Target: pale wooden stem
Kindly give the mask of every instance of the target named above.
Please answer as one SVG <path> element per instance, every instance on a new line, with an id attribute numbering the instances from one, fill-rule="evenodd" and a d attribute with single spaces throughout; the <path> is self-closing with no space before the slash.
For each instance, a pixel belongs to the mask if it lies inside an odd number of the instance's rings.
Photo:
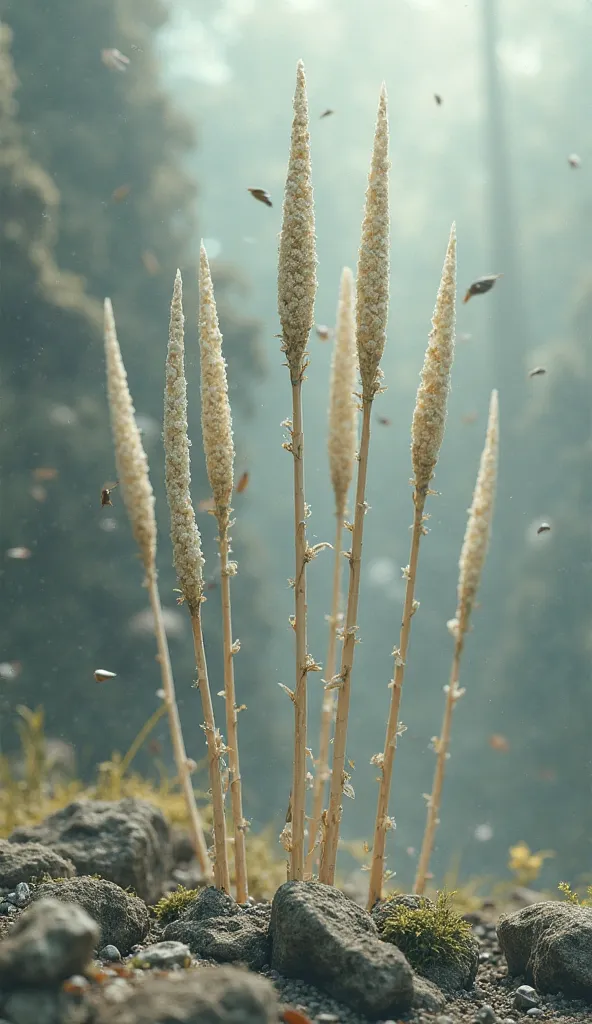
<path id="1" fill-rule="evenodd" d="M 301 397 L 302 379 L 292 383 L 292 402 L 293 408 L 291 437 L 294 471 L 295 570 L 294 584 L 295 596 L 296 673 L 296 684 L 294 694 L 295 724 L 292 796 L 292 844 L 290 866 L 290 876 L 292 880 L 302 880 L 304 876 L 304 844 L 306 788 L 307 680 L 307 615 L 306 592 L 306 518 L 304 484 L 302 404 Z"/>
<path id="2" fill-rule="evenodd" d="M 437 747 L 437 758 L 432 791 L 428 803 L 426 824 L 413 892 L 420 895 L 424 894 L 437 825 L 439 824 L 439 811 L 451 731 L 452 714 L 459 695 L 458 685 L 460 668 L 460 662 L 464 640 L 464 634 L 459 632 L 456 640 L 449 684 L 446 696 L 446 701 L 441 733 Z"/>
<path id="3" fill-rule="evenodd" d="M 210 881 L 212 874 L 212 867 L 209 857 L 201 818 L 196 804 L 176 699 L 173 676 L 157 581 L 156 573 L 153 569 L 147 573 L 147 586 L 154 619 L 154 626 L 166 708 L 168 713 L 169 727 L 178 777 L 182 788 L 187 810 L 191 841 L 200 869 L 205 877 Z"/>
<path id="4" fill-rule="evenodd" d="M 331 733 L 335 712 L 335 689 L 324 690 L 321 714 L 319 748 L 314 785 L 312 818 L 309 824 L 309 849 L 306 865 L 307 874 L 312 874 L 315 846 L 322 813 L 326 781 L 329 776 L 329 752 Z M 332 597 L 327 655 L 324 674 L 326 683 L 329 683 L 335 674 L 336 646 L 339 623 L 339 611 L 343 560 L 342 553 L 342 541 L 344 509 L 338 509 L 336 513 L 337 522 L 335 540 Z"/>
<path id="5" fill-rule="evenodd" d="M 410 554 L 400 635 L 399 647 L 395 654 L 394 676 L 391 685 L 391 697 L 381 769 L 371 862 L 368 903 L 369 910 L 381 898 L 384 873 L 386 838 L 390 825 L 388 810 L 391 784 L 396 751 L 400 704 L 414 607 L 414 598 L 420 540 L 423 532 L 423 516 L 426 494 L 419 494 L 415 491 L 414 496 L 414 516 Z"/>
<path id="6" fill-rule="evenodd" d="M 228 518 L 227 514 L 225 518 L 219 520 L 219 544 L 221 568 L 221 591 L 223 622 L 223 644 L 226 723 L 229 764 L 231 805 L 233 821 L 236 897 L 237 903 L 245 903 L 248 898 L 248 889 L 245 838 L 245 824 L 242 805 L 242 789 L 240 772 L 237 723 L 238 715 L 235 690 L 230 588 Z"/>
<path id="7" fill-rule="evenodd" d="M 337 708 L 333 748 L 333 758 L 326 832 L 322 846 L 319 878 L 322 883 L 333 885 L 334 881 L 342 806 L 348 719 L 351 687 L 351 675 L 353 666 L 356 640 L 364 521 L 367 508 L 365 498 L 372 404 L 373 398 L 364 398 L 360 447 L 358 465 L 354 519 L 351 550 L 349 558 L 350 574 L 340 673 L 341 681 L 338 689 Z"/>
<path id="8" fill-rule="evenodd" d="M 197 681 L 201 698 L 207 746 L 210 785 L 212 797 L 214 849 L 215 854 L 214 867 L 214 879 L 216 887 L 230 894 L 230 880 L 227 855 L 225 818 L 224 813 L 224 800 L 220 767 L 221 739 L 216 729 L 207 669 L 200 610 L 199 605 L 196 610 L 192 610 L 191 618 L 197 674 Z"/>

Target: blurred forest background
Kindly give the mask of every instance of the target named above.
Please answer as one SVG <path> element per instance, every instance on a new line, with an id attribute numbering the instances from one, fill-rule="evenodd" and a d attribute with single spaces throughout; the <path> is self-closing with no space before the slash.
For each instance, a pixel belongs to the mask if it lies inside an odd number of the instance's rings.
<path id="1" fill-rule="evenodd" d="M 455 610 L 458 557 L 484 434 L 489 391 L 499 387 L 502 425 L 501 474 L 493 541 L 461 681 L 468 691 L 457 711 L 434 868 L 437 879 L 454 865 L 462 875 L 504 875 L 508 845 L 520 841 L 557 852 L 544 869 L 547 882 L 592 876 L 592 671 L 592 340 L 590 61 L 592 4 L 585 0 L 333 0 L 106 0 L 100 5 L 0 0 L 0 329 L 0 741 L 4 750 L 14 748 L 14 707 L 44 703 L 49 734 L 73 743 L 83 773 L 128 742 L 158 703 L 159 678 L 138 565 L 121 501 L 101 510 L 100 489 L 114 473 L 105 391 L 99 304 L 110 294 L 157 494 L 162 591 L 189 754 L 203 754 L 189 627 L 176 602 L 162 477 L 161 410 L 169 304 L 175 267 L 184 275 L 195 503 L 208 497 L 199 432 L 195 267 L 200 236 L 214 263 L 235 422 L 238 473 L 249 471 L 249 487 L 236 498 L 235 555 L 239 563 L 234 600 L 238 696 L 249 707 L 240 720 L 246 812 L 257 827 L 284 817 L 290 780 L 292 708 L 277 683 L 293 684 L 292 595 L 286 581 L 293 574 L 291 465 L 280 445 L 291 396 L 277 337 L 276 262 L 296 60 L 303 57 L 308 77 L 319 262 L 316 323 L 333 325 L 341 267 L 355 264 L 379 86 L 387 81 L 391 123 L 392 281 L 389 338 L 383 363 L 388 391 L 377 399 L 370 456 L 361 602 L 349 741 L 356 800 L 345 807 L 344 834 L 351 839 L 370 839 L 377 791 L 369 759 L 383 744 L 394 645 L 397 641 L 411 518 L 409 426 L 450 224 L 458 223 L 459 297 L 475 277 L 503 273 L 494 290 L 458 309 L 458 343 L 447 431 L 431 501 L 431 532 L 424 545 L 403 706 L 406 731 L 397 756 L 392 806 L 397 825 L 388 860 L 402 887 L 411 880 L 433 768 L 430 738 L 439 730 L 452 646 L 445 625 Z M 326 457 L 326 416 L 330 347 L 313 335 L 304 403 L 309 542 L 333 539 L 333 504 Z M 309 646 L 317 661 L 325 658 L 331 556 L 319 556 L 309 574 Z M 204 612 L 213 688 L 220 673 L 219 595 L 213 586 Z M 309 743 L 316 745 L 321 683 L 312 675 Z M 213 520 L 201 515 L 208 569 L 216 573 Z M 115 47 L 130 59 L 124 72 L 103 65 L 100 50 Z M 96 686 L 92 671 L 99 666 L 119 673 L 114 685 Z M 270 190 L 273 208 L 253 201 L 248 186 Z M 32 551 L 26 560 L 5 555 L 16 546 Z"/>

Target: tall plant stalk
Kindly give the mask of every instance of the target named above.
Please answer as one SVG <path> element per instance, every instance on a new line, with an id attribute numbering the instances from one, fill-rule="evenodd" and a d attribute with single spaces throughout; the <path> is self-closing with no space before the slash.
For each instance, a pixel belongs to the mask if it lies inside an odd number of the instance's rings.
<path id="1" fill-rule="evenodd" d="M 215 516 L 217 520 L 221 575 L 221 598 L 222 602 L 224 689 L 231 806 L 233 824 L 236 896 L 238 903 L 246 903 L 248 896 L 248 887 L 245 838 L 246 824 L 243 814 L 238 737 L 238 709 L 236 700 L 234 670 L 234 656 L 240 645 L 233 641 L 232 632 L 230 581 L 237 571 L 236 563 L 230 560 L 230 504 L 233 490 L 234 448 L 226 368 L 222 353 L 222 342 L 207 254 L 202 243 L 200 251 L 200 312 L 199 327 L 201 378 L 201 409 L 202 431 L 207 472 L 213 495 Z"/>
<path id="2" fill-rule="evenodd" d="M 322 703 L 318 757 L 316 761 L 313 794 L 313 807 L 309 830 L 309 847 L 306 865 L 307 875 L 311 875 L 322 815 L 326 780 L 330 778 L 329 753 L 332 727 L 335 715 L 335 691 L 330 682 L 335 674 L 335 670 L 343 559 L 342 554 L 342 543 L 347 496 L 352 480 L 356 453 L 358 412 L 355 394 L 357 371 L 355 332 L 354 283 L 351 270 L 347 266 L 342 270 L 336 320 L 335 339 L 332 358 L 329 401 L 329 428 L 328 449 L 331 478 L 334 493 L 336 522 L 332 592 L 327 655 L 325 665 L 325 686 Z"/>
<path id="3" fill-rule="evenodd" d="M 204 650 L 201 620 L 204 584 L 203 575 L 204 562 L 200 536 L 191 499 L 189 441 L 187 434 L 187 388 L 184 364 L 184 320 L 182 304 L 182 279 L 177 270 L 172 298 L 166 366 L 166 379 L 164 403 L 165 482 L 171 522 L 171 536 L 175 565 L 183 602 L 187 605 L 191 620 L 197 669 L 198 683 L 203 711 L 213 812 L 214 855 L 214 880 L 216 887 L 230 893 L 230 883 L 227 859 L 224 802 L 220 764 L 224 746 L 215 725 Z"/>
<path id="4" fill-rule="evenodd" d="M 490 536 L 497 479 L 499 427 L 498 394 L 493 390 L 491 397 L 486 438 L 459 563 L 458 602 L 456 616 L 448 624 L 455 641 L 452 666 L 449 684 L 445 687 L 446 701 L 441 733 L 434 743 L 437 758 L 432 791 L 428 800 L 426 824 L 414 886 L 414 893 L 424 894 L 439 816 L 446 762 L 449 754 L 452 715 L 456 704 L 466 691 L 459 687 L 460 661 L 486 557 Z"/>
<path id="5" fill-rule="evenodd" d="M 308 654 L 307 641 L 306 565 L 313 555 L 306 542 L 306 509 L 304 482 L 304 444 L 302 406 L 302 386 L 306 364 L 306 347 L 314 319 L 314 302 L 316 290 L 316 258 L 313 195 L 311 173 L 309 124 L 304 67 L 300 60 L 297 70 L 290 152 L 284 196 L 278 267 L 278 309 L 282 330 L 282 347 L 290 373 L 292 397 L 291 441 L 283 446 L 293 455 L 295 573 L 294 577 L 295 613 L 293 622 L 296 642 L 296 682 L 292 696 L 295 718 L 292 793 L 291 835 L 287 838 L 290 854 L 290 878 L 300 880 L 304 877 L 307 712 L 307 676 L 314 664 Z"/>
<path id="6" fill-rule="evenodd" d="M 176 700 L 174 683 L 158 588 L 155 564 L 156 548 L 156 522 L 154 512 L 154 497 L 149 477 L 148 464 L 135 418 L 135 414 L 120 349 L 110 300 L 106 298 L 104 307 L 105 325 L 105 347 L 108 396 L 118 475 L 124 501 L 146 575 L 146 579 L 153 616 L 159 662 L 175 762 L 186 805 L 191 841 L 201 870 L 206 879 L 211 877 L 212 869 L 208 854 L 201 818 L 196 804 Z"/>
<path id="7" fill-rule="evenodd" d="M 369 910 L 381 896 L 384 874 L 386 834 L 394 825 L 388 812 L 391 784 L 398 736 L 400 732 L 399 713 L 413 615 L 418 606 L 415 596 L 420 540 L 426 532 L 424 510 L 430 482 L 433 476 L 444 434 L 454 348 L 456 271 L 456 234 L 454 224 L 451 231 L 432 322 L 432 328 L 426 353 L 413 417 L 411 450 L 414 479 L 413 503 L 414 511 L 409 563 L 404 571 L 406 586 L 399 644 L 394 650 L 394 675 L 390 684 L 391 695 L 384 750 L 372 758 L 372 763 L 380 767 L 379 787 L 371 861 L 368 903 Z"/>
<path id="8" fill-rule="evenodd" d="M 388 314 L 390 229 L 388 191 L 388 174 L 389 170 L 387 100 L 385 85 L 381 89 L 362 229 L 357 271 L 356 315 L 356 340 L 359 368 L 362 385 L 362 422 L 351 549 L 349 553 L 349 583 L 340 672 L 331 682 L 338 690 L 329 803 L 325 831 L 321 848 L 320 881 L 333 885 L 334 879 L 344 790 L 350 793 L 349 774 L 345 771 L 346 746 L 352 672 L 357 634 L 357 622 L 364 520 L 367 509 L 365 496 L 372 409 L 375 396 L 381 388 L 382 373 L 379 365 L 384 350 Z"/>

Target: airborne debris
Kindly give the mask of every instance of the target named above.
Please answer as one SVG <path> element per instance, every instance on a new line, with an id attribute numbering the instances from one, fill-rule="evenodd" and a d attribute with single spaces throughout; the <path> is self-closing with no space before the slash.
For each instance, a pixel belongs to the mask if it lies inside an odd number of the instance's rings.
<path id="1" fill-rule="evenodd" d="M 493 288 L 497 280 L 504 275 L 500 274 L 482 276 L 474 281 L 469 287 L 462 302 L 467 303 L 472 296 L 484 294 Z"/>
<path id="2" fill-rule="evenodd" d="M 507 738 L 501 734 L 491 734 L 488 740 L 489 745 L 494 751 L 506 753 L 510 748 L 510 744 Z"/>
<path id="3" fill-rule="evenodd" d="M 144 250 L 141 255 L 142 262 L 147 273 L 151 276 L 156 276 L 160 271 L 160 264 L 155 254 L 150 250 Z"/>
<path id="4" fill-rule="evenodd" d="M 443 102 L 442 97 L 440 94 L 435 93 L 434 95 L 434 99 L 436 103 L 436 104 L 440 106 Z"/>
<path id="5" fill-rule="evenodd" d="M 25 560 L 31 557 L 32 551 L 25 547 L 15 547 L 9 548 L 6 552 L 6 556 L 11 559 L 16 560 Z"/>
<path id="6" fill-rule="evenodd" d="M 528 373 L 529 378 L 546 374 L 547 370 L 543 367 L 537 367 L 533 369 Z"/>
<path id="7" fill-rule="evenodd" d="M 569 166 L 575 169 L 579 168 L 581 165 L 581 159 L 578 154 L 573 153 L 568 156 L 568 162 Z"/>
<path id="8" fill-rule="evenodd" d="M 111 70 L 122 72 L 125 72 L 130 63 L 130 59 L 115 48 L 107 48 L 101 50 L 101 59 L 104 65 Z"/>
<path id="9" fill-rule="evenodd" d="M 549 523 L 545 522 L 543 522 L 538 526 L 537 531 L 536 530 L 538 536 L 539 535 L 543 533 L 548 532 L 552 529 Z"/>
<path id="10" fill-rule="evenodd" d="M 324 342 L 328 341 L 331 337 L 333 332 L 331 328 L 325 325 L 320 324 L 316 324 L 315 329 L 318 337 L 320 341 Z"/>
<path id="11" fill-rule="evenodd" d="M 236 489 L 236 493 L 239 494 L 243 493 L 246 489 L 248 485 L 249 481 L 249 471 L 244 471 L 241 476 L 237 484 Z"/>
<path id="12" fill-rule="evenodd" d="M 126 199 L 129 195 L 131 191 L 131 184 L 124 183 L 114 189 L 111 195 L 111 200 L 115 203 L 119 203 Z"/>
<path id="13" fill-rule="evenodd" d="M 379 424 L 389 427 L 392 423 L 392 421 L 390 418 L 383 416 L 378 416 L 377 419 Z"/>
<path id="14" fill-rule="evenodd" d="M 271 208 L 273 206 L 270 194 L 266 190 L 258 188 L 248 188 L 248 190 L 255 199 Z"/>
<path id="15" fill-rule="evenodd" d="M 38 467 L 31 472 L 36 481 L 51 481 L 58 477 L 58 469 L 51 467 Z"/>
<path id="16" fill-rule="evenodd" d="M 323 119 L 334 114 L 335 112 L 332 108 L 328 108 L 320 115 L 320 119 Z"/>
<path id="17" fill-rule="evenodd" d="M 202 512 L 209 512 L 214 510 L 215 506 L 215 502 L 212 496 L 211 498 L 200 500 L 197 504 L 197 511 L 201 513 Z"/>
<path id="18" fill-rule="evenodd" d="M 104 484 L 101 490 L 101 507 L 112 506 L 111 495 L 112 490 L 118 486 L 118 481 L 112 482 L 114 483 L 109 482 Z"/>
<path id="19" fill-rule="evenodd" d="M 100 669 L 94 670 L 94 677 L 96 682 L 100 683 L 108 681 L 116 677 L 116 673 L 114 673 L 108 670 Z"/>
<path id="20" fill-rule="evenodd" d="M 0 679 L 7 680 L 14 680 L 19 676 L 22 670 L 22 664 L 18 661 L 14 661 L 10 662 L 4 662 L 0 663 Z"/>
<path id="21" fill-rule="evenodd" d="M 474 424 L 477 420 L 477 411 L 470 411 L 462 416 L 461 421 L 463 424 L 468 425 Z"/>

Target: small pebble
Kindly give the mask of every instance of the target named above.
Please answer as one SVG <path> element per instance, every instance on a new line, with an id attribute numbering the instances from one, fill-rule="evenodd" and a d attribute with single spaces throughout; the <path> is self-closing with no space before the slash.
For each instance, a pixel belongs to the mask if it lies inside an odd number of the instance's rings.
<path id="1" fill-rule="evenodd" d="M 489 961 L 491 957 L 491 953 L 486 951 L 484 951 L 479 953 L 479 962 L 482 963 Z"/>
<path id="2" fill-rule="evenodd" d="M 481 924 L 479 924 L 473 927 L 473 934 L 480 938 L 484 938 L 486 935 L 486 928 Z"/>
<path id="3" fill-rule="evenodd" d="M 5 901 L 4 901 L 0 903 L 0 915 L 5 915 L 8 913 L 8 909 L 11 904 L 10 904 Z"/>
<path id="4" fill-rule="evenodd" d="M 441 1015 L 436 1018 L 436 1024 L 454 1024 L 453 1019 L 449 1016 L 445 1015 Z"/>
<path id="5" fill-rule="evenodd" d="M 157 968 L 165 970 L 175 967 L 188 967 L 191 962 L 191 955 L 188 945 L 175 941 L 163 941 L 147 947 L 134 958 L 133 965 L 143 968 Z"/>
<path id="6" fill-rule="evenodd" d="M 121 960 L 121 956 L 120 952 L 116 946 L 108 943 L 104 948 L 100 950 L 99 955 L 100 959 L 109 961 L 110 962 L 116 962 Z"/>
<path id="7" fill-rule="evenodd" d="M 9 893 L 5 896 L 5 900 L 10 903 L 14 904 L 16 900 L 16 892 L 14 891 Z"/>
<path id="8" fill-rule="evenodd" d="M 17 907 L 24 907 L 29 902 L 31 895 L 29 885 L 25 882 L 19 882 L 15 888 L 15 897 L 14 902 Z"/>
<path id="9" fill-rule="evenodd" d="M 6 905 L 6 909 L 5 913 L 9 916 L 13 915 L 17 913 L 17 907 L 11 903 L 7 903 Z"/>
<path id="10" fill-rule="evenodd" d="M 496 1014 L 492 1007 L 486 1004 L 487 1005 L 482 1006 L 476 1017 L 476 1024 L 496 1024 L 498 1019 Z"/>
<path id="11" fill-rule="evenodd" d="M 339 1024 L 339 1019 L 336 1015 L 329 1013 L 322 1013 L 317 1015 L 316 1020 L 319 1024 Z M 386 1021 L 385 1024 L 389 1024 Z"/>
<path id="12" fill-rule="evenodd" d="M 515 991 L 514 1000 L 514 1005 L 518 1010 L 526 1011 L 537 1007 L 540 1001 L 535 989 L 527 985 L 522 985 Z"/>
<path id="13" fill-rule="evenodd" d="M 540 1018 L 544 1017 L 544 1011 L 540 1008 L 536 1007 L 532 1007 L 527 1011 L 526 1016 L 533 1018 Z"/>

